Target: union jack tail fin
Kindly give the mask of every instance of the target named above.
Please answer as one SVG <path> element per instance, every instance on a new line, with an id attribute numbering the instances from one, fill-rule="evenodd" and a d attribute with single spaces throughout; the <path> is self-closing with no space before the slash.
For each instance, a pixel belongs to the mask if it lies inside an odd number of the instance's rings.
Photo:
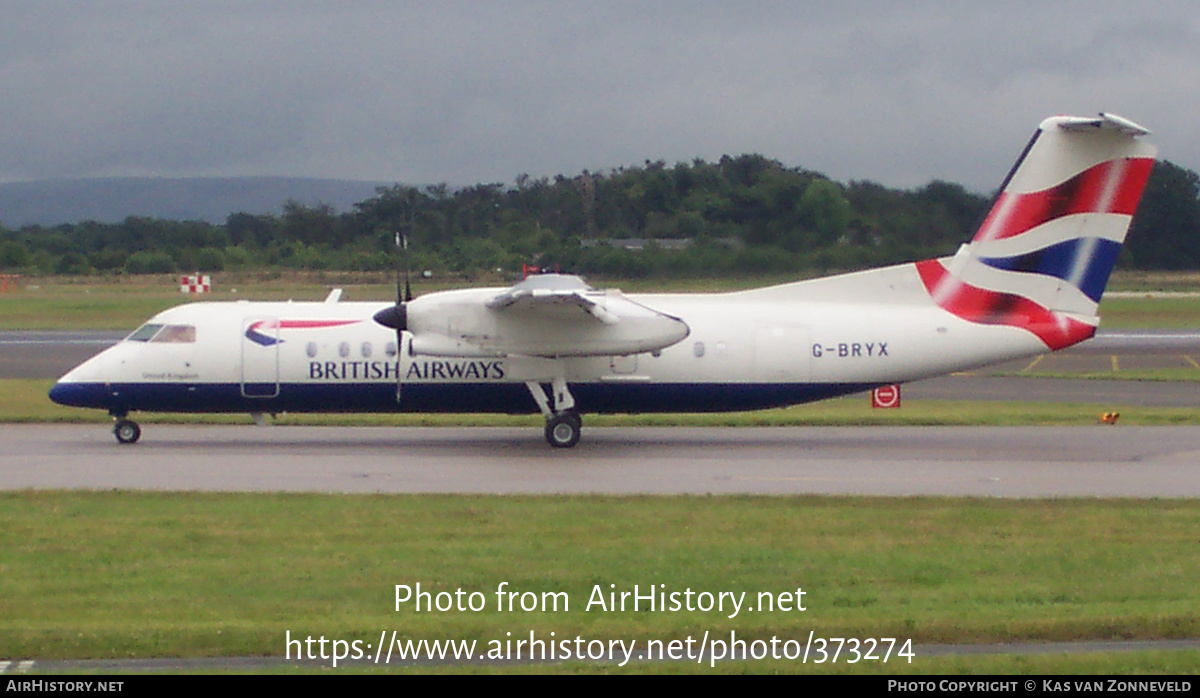
<path id="1" fill-rule="evenodd" d="M 1055 117 L 1044 120 L 1002 186 L 987 217 L 974 236 L 954 257 L 920 262 L 915 265 L 932 299 L 945 310 L 971 322 L 1020 327 L 1038 336 L 1051 349 L 1060 349 L 1091 337 L 1098 323 L 1098 304 L 1154 163 L 1155 148 L 1137 138 L 1149 132 L 1135 123 L 1108 113 L 1095 118 Z"/>

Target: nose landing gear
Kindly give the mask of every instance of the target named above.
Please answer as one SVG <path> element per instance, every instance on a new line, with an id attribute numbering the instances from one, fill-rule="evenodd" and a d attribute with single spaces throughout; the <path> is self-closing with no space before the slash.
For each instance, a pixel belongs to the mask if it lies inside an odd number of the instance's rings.
<path id="1" fill-rule="evenodd" d="M 139 425 L 135 422 L 126 418 L 125 414 L 114 414 L 115 422 L 113 428 L 113 433 L 117 441 L 122 444 L 129 444 L 136 443 L 139 439 L 141 435 L 141 430 Z"/>

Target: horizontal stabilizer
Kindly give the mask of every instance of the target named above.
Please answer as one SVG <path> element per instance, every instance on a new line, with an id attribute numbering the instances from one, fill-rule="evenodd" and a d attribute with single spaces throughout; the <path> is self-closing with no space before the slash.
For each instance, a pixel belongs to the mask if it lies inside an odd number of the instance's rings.
<path id="1" fill-rule="evenodd" d="M 1108 129 L 1117 131 L 1130 136 L 1140 136 L 1150 134 L 1149 130 L 1125 118 L 1110 113 L 1101 113 L 1098 118 L 1072 117 L 1059 117 L 1058 122 L 1059 128 L 1070 131 L 1083 131 L 1101 129 Z"/>

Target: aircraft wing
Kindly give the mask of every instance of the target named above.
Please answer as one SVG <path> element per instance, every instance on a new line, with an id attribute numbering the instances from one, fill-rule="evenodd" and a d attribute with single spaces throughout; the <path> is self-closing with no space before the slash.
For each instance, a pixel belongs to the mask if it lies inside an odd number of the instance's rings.
<path id="1" fill-rule="evenodd" d="M 659 350 L 683 340 L 690 332 L 688 325 L 679 318 L 660 312 L 626 298 L 619 290 L 593 290 L 579 277 L 567 275 L 541 275 L 529 278 L 495 295 L 479 301 L 465 298 L 460 301 L 439 303 L 432 296 L 414 301 L 409 312 L 409 329 L 414 335 L 410 349 L 416 353 L 453 356 L 502 356 L 507 355 L 548 357 L 625 355 Z"/>
<path id="2" fill-rule="evenodd" d="M 569 276 L 552 277 L 544 276 L 529 278 L 495 297 L 485 304 L 492 310 L 519 313 L 541 314 L 548 317 L 569 321 L 581 317 L 579 311 L 607 325 L 617 324 L 621 318 L 609 310 L 596 299 L 605 299 L 606 294 L 592 290 L 579 277 Z"/>

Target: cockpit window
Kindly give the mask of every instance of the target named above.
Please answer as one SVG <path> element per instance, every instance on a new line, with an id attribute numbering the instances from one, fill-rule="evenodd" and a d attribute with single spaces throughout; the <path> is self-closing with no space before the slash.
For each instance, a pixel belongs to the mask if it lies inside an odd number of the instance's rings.
<path id="1" fill-rule="evenodd" d="M 194 343 L 196 340 L 196 330 L 195 326 L 187 325 L 166 325 L 151 341 L 157 343 Z"/>
<path id="2" fill-rule="evenodd" d="M 129 341 L 138 341 L 145 342 L 149 341 L 162 329 L 163 325 L 157 324 L 151 324 L 149 323 L 144 325 L 131 334 L 127 339 Z"/>
<path id="3" fill-rule="evenodd" d="M 142 326 L 128 337 L 127 341 L 133 341 L 163 343 L 194 343 L 196 339 L 196 327 L 191 325 L 165 325 L 149 323 Z"/>

